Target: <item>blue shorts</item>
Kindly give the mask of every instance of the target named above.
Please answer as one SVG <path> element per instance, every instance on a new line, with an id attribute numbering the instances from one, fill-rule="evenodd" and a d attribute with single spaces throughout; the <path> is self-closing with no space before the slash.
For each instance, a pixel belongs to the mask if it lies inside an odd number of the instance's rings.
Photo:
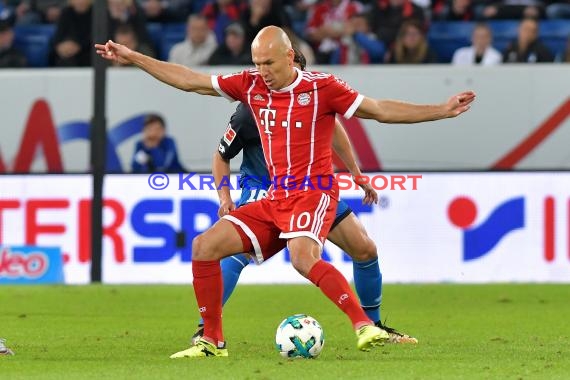
<path id="1" fill-rule="evenodd" d="M 245 204 L 259 200 L 263 198 L 267 195 L 267 191 L 262 188 L 254 188 L 244 187 L 242 189 L 240 198 L 238 201 L 236 206 L 239 207 Z M 352 211 L 346 202 L 339 200 L 337 208 L 334 222 L 332 223 L 331 230 L 335 228 L 339 223 L 349 215 Z"/>
<path id="2" fill-rule="evenodd" d="M 335 219 L 332 224 L 330 230 L 332 230 L 349 215 L 352 211 L 348 204 L 342 200 L 339 199 L 339 201 L 337 207 Z"/>

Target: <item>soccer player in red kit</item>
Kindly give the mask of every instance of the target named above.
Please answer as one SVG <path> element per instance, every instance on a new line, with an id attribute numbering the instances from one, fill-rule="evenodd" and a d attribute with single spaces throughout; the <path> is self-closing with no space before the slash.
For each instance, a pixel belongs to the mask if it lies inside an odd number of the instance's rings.
<path id="1" fill-rule="evenodd" d="M 338 196 L 338 186 L 332 177 L 331 143 L 336 113 L 390 123 L 412 123 L 454 117 L 468 110 L 475 97 L 475 93 L 469 91 L 451 97 L 446 103 L 434 105 L 421 105 L 389 100 L 376 100 L 362 96 L 332 75 L 322 73 L 302 72 L 293 66 L 294 53 L 288 38 L 281 28 L 270 26 L 261 30 L 252 44 L 252 58 L 257 70 L 247 70 L 239 74 L 220 76 L 210 76 L 198 73 L 186 67 L 156 60 L 109 41 L 104 45 L 95 45 L 98 54 L 107 59 L 137 66 L 162 81 L 177 88 L 206 95 L 224 96 L 231 100 L 239 100 L 249 105 L 259 129 L 267 165 L 274 182 L 265 199 L 241 207 L 218 221 L 209 229 L 194 239 L 192 249 L 193 284 L 200 313 L 204 321 L 204 335 L 196 345 L 172 355 L 172 358 L 189 357 L 228 356 L 222 329 L 222 280 L 219 262 L 221 258 L 240 252 L 252 252 L 254 259 L 260 263 L 288 245 L 292 264 L 298 272 L 310 280 L 349 317 L 357 336 L 357 348 L 365 351 L 386 341 L 389 335 L 368 319 L 346 280 L 338 270 L 320 258 L 322 247 L 334 218 Z"/>

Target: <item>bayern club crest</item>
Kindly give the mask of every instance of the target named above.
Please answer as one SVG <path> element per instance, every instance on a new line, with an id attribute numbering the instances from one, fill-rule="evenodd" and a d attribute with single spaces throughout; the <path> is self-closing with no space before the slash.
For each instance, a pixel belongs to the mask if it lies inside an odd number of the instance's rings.
<path id="1" fill-rule="evenodd" d="M 297 100 L 298 104 L 302 106 L 305 106 L 309 104 L 311 100 L 310 94 L 306 93 L 302 93 L 298 95 Z"/>

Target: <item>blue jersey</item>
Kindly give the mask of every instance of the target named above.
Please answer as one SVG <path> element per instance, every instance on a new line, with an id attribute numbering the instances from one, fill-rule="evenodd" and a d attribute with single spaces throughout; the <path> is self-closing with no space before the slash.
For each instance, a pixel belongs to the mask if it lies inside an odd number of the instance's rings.
<path id="1" fill-rule="evenodd" d="M 247 107 L 240 103 L 231 118 L 223 137 L 221 138 L 218 151 L 223 160 L 229 161 L 237 155 L 243 150 L 243 157 L 240 169 L 240 186 L 242 190 L 241 197 L 236 206 L 238 206 L 264 198 L 267 192 L 269 184 L 266 180 L 269 176 L 262 149 L 261 141 L 255 121 Z M 341 221 L 352 212 L 348 205 L 340 199 L 337 208 L 336 217 L 331 229 L 335 227 Z"/>
<path id="2" fill-rule="evenodd" d="M 226 131 L 220 141 L 218 151 L 222 158 L 227 161 L 232 159 L 243 150 L 243 157 L 240 169 L 240 187 L 243 189 L 260 189 L 267 190 L 267 185 L 263 179 L 267 179 L 269 175 L 263 153 L 258 129 L 249 109 L 240 103 L 231 118 Z"/>
<path id="3" fill-rule="evenodd" d="M 148 148 L 143 144 L 142 140 L 136 143 L 131 165 L 132 172 L 137 173 L 151 173 L 155 171 L 177 173 L 185 171 L 179 161 L 175 142 L 172 138 L 165 136 L 156 148 Z"/>

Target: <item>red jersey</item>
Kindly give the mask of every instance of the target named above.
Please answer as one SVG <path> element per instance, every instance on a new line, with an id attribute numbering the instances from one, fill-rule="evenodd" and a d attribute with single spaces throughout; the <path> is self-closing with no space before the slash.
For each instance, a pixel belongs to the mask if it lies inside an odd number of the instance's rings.
<path id="1" fill-rule="evenodd" d="M 316 189 L 325 190 L 336 199 L 338 198 L 338 186 L 334 180 L 330 183 L 333 173 L 331 146 L 336 114 L 341 114 L 350 119 L 364 98 L 344 82 L 329 74 L 314 72 L 301 71 L 295 68 L 297 76 L 293 83 L 281 90 L 269 90 L 257 70 L 246 70 L 240 73 L 221 76 L 212 76 L 212 85 L 220 95 L 232 101 L 238 100 L 249 106 L 254 117 L 260 134 L 265 158 L 272 184 L 268 194 L 271 199 L 286 198 L 301 191 Z"/>

